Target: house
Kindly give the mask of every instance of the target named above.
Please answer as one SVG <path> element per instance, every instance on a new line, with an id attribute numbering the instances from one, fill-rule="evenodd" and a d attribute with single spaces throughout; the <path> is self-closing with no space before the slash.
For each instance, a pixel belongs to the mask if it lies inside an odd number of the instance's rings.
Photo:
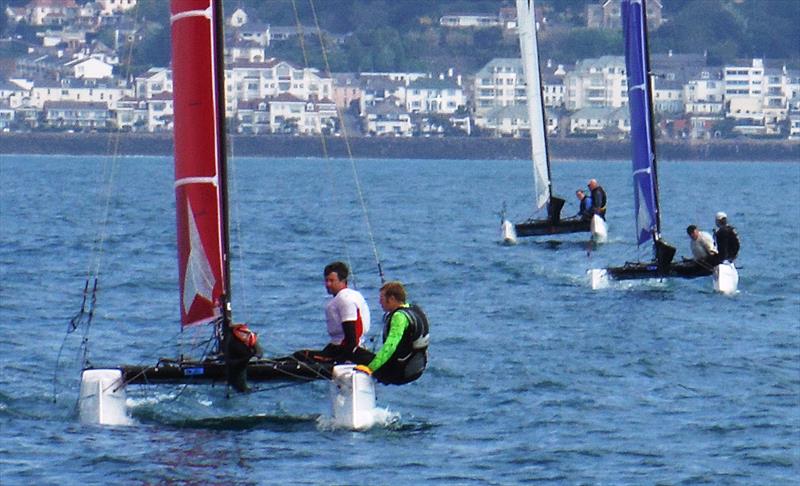
<path id="1" fill-rule="evenodd" d="M 411 115 L 400 106 L 400 100 L 391 97 L 390 98 L 366 107 L 365 121 L 367 134 L 373 136 L 382 136 L 411 137 L 413 134 L 413 125 L 411 121 Z"/>
<path id="2" fill-rule="evenodd" d="M 578 110 L 570 116 L 570 120 L 569 133 L 573 135 L 593 135 L 599 138 L 605 138 L 614 133 L 622 134 L 630 132 L 630 119 L 628 107 L 622 107 L 616 108 L 604 106 L 599 107 L 589 107 Z"/>
<path id="3" fill-rule="evenodd" d="M 722 78 L 722 69 L 707 68 L 700 71 L 696 77 L 687 81 L 683 87 L 684 109 L 684 113 L 690 117 L 703 117 L 710 120 L 721 120 L 724 116 L 725 105 L 724 100 L 724 82 Z"/>
<path id="4" fill-rule="evenodd" d="M 788 138 L 791 140 L 795 140 L 800 139 L 800 111 L 796 112 L 792 112 L 789 117 L 789 131 Z"/>
<path id="5" fill-rule="evenodd" d="M 239 103 L 234 120 L 236 132 L 242 134 L 250 134 L 254 135 L 266 133 L 270 133 L 270 107 L 268 99 L 247 101 Z"/>
<path id="6" fill-rule="evenodd" d="M 676 81 L 656 77 L 653 81 L 653 99 L 654 109 L 657 113 L 668 114 L 678 114 L 684 112 L 683 83 Z"/>
<path id="7" fill-rule="evenodd" d="M 135 97 L 126 96 L 117 101 L 117 106 L 112 115 L 116 128 L 122 131 L 141 131 L 146 130 L 147 120 L 147 100 L 134 98 Z"/>
<path id="8" fill-rule="evenodd" d="M 586 12 L 587 27 L 597 29 L 611 29 L 618 30 L 622 29 L 620 0 L 593 0 L 595 3 L 588 4 Z M 655 30 L 663 24 L 662 10 L 663 8 L 661 0 L 647 0 L 647 22 L 649 30 Z"/>
<path id="9" fill-rule="evenodd" d="M 333 100 L 337 107 L 344 111 L 355 108 L 358 114 L 362 113 L 363 109 L 364 93 L 359 76 L 354 73 L 332 73 L 333 85 Z"/>
<path id="10" fill-rule="evenodd" d="M 298 36 L 302 32 L 303 36 L 317 36 L 317 28 L 313 26 L 291 26 L 287 27 L 283 26 L 270 26 L 269 34 L 270 38 L 270 42 L 277 41 L 279 42 L 288 40 Z"/>
<path id="11" fill-rule="evenodd" d="M 375 105 L 380 104 L 389 99 L 405 100 L 406 81 L 385 75 L 366 75 L 362 73 L 361 78 L 363 83 L 364 105 Z"/>
<path id="12" fill-rule="evenodd" d="M 459 15 L 446 15 L 441 17 L 439 21 L 440 26 L 448 28 L 483 28 L 500 27 L 503 25 L 500 18 L 496 15 L 468 14 L 463 14 Z"/>
<path id="13" fill-rule="evenodd" d="M 248 23 L 248 16 L 245 10 L 238 6 L 233 12 L 230 17 L 228 21 L 228 25 L 235 28 L 239 28 Z"/>
<path id="14" fill-rule="evenodd" d="M 70 28 L 65 28 L 61 29 L 55 30 L 52 29 L 37 33 L 37 37 L 41 38 L 43 47 L 47 47 L 66 46 L 71 49 L 76 49 L 85 44 L 86 42 L 86 31 L 83 29 L 78 29 L 74 30 Z"/>
<path id="15" fill-rule="evenodd" d="M 0 79 L 0 101 L 8 102 L 9 108 L 15 109 L 25 103 L 30 98 L 30 92 L 29 88 L 24 87 L 19 84 L 9 80 Z"/>
<path id="16" fill-rule="evenodd" d="M 723 75 L 725 90 L 726 116 L 736 122 L 735 132 L 747 135 L 779 135 L 788 119 L 789 109 L 789 100 L 793 98 L 800 87 L 799 77 L 796 71 L 789 70 L 785 67 L 777 68 L 765 66 L 763 59 L 752 59 L 750 65 L 734 65 L 724 66 Z"/>
<path id="17" fill-rule="evenodd" d="M 293 133 L 301 129 L 305 124 L 305 116 L 306 102 L 304 100 L 285 92 L 279 95 L 268 98 L 269 108 L 269 125 L 272 133 Z"/>
<path id="18" fill-rule="evenodd" d="M 76 17 L 79 10 L 78 6 L 74 0 L 31 0 L 26 6 L 26 16 L 28 24 L 32 26 L 59 25 L 65 25 L 70 20 Z"/>
<path id="19" fill-rule="evenodd" d="M 42 109 L 47 102 L 73 101 L 80 103 L 94 102 L 103 103 L 111 110 L 116 109 L 116 101 L 132 94 L 132 89 L 125 86 L 119 82 L 111 79 L 102 81 L 74 79 L 65 79 L 58 82 L 48 81 L 36 82 L 30 91 L 30 105 Z"/>
<path id="20" fill-rule="evenodd" d="M 249 41 L 254 43 L 263 48 L 270 46 L 270 25 L 263 23 L 248 23 L 238 27 L 234 32 L 234 36 L 237 41 Z"/>
<path id="21" fill-rule="evenodd" d="M 44 103 L 43 112 L 43 122 L 44 126 L 52 128 L 84 130 L 100 130 L 110 128 L 111 115 L 107 103 L 97 102 L 63 101 L 49 101 Z"/>
<path id="22" fill-rule="evenodd" d="M 0 131 L 5 131 L 10 130 L 14 123 L 15 119 L 15 111 L 10 105 L 8 101 L 0 98 Z"/>
<path id="23" fill-rule="evenodd" d="M 412 113 L 434 113 L 451 114 L 456 112 L 459 108 L 463 109 L 468 104 L 463 90 L 454 79 L 445 79 L 443 76 L 439 78 L 422 78 L 409 83 L 405 90 L 406 98 L 405 104 L 406 110 Z"/>
<path id="24" fill-rule="evenodd" d="M 61 71 L 64 61 L 64 55 L 63 50 L 48 49 L 41 52 L 35 51 L 29 54 L 23 55 L 17 58 L 15 62 L 15 73 L 19 76 L 28 79 L 35 79 L 58 80 L 61 76 Z"/>
<path id="25" fill-rule="evenodd" d="M 149 99 L 160 93 L 172 93 L 173 89 L 172 72 L 168 68 L 155 67 L 134 78 L 134 90 L 136 99 Z"/>
<path id="26" fill-rule="evenodd" d="M 487 111 L 480 115 L 476 115 L 475 121 L 475 125 L 498 136 L 521 137 L 530 137 L 530 120 L 528 110 L 526 104 L 516 104 L 518 105 L 500 106 Z M 558 124 L 557 118 L 550 113 L 546 113 L 546 130 L 548 134 L 553 134 L 557 132 Z"/>
<path id="27" fill-rule="evenodd" d="M 264 47 L 256 42 L 249 40 L 235 39 L 225 44 L 225 57 L 226 63 L 230 63 L 240 61 L 251 63 L 263 63 L 266 59 Z"/>
<path id="28" fill-rule="evenodd" d="M 112 77 L 113 70 L 113 66 L 98 59 L 89 57 L 90 58 L 74 59 L 69 61 L 64 64 L 62 69 L 66 76 L 79 79 L 83 78 L 88 79 L 104 79 Z"/>
<path id="29" fill-rule="evenodd" d="M 111 16 L 118 13 L 128 11 L 137 6 L 137 0 L 95 0 L 99 6 L 101 15 L 106 16 Z"/>
<path id="30" fill-rule="evenodd" d="M 319 99 L 332 99 L 333 93 L 333 79 L 313 68 L 301 68 L 285 61 L 278 60 L 273 58 L 263 62 L 255 62 L 237 61 L 228 66 L 226 70 L 226 84 L 225 88 L 228 95 L 228 115 L 232 116 L 238 102 L 264 99 L 277 97 L 283 94 L 288 94 L 300 100 Z"/>

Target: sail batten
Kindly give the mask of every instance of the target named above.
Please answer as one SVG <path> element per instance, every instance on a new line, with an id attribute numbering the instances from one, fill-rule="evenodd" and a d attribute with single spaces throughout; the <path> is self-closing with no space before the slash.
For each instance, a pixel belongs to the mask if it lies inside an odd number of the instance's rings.
<path id="1" fill-rule="evenodd" d="M 526 84 L 527 107 L 529 118 L 536 207 L 540 209 L 546 206 L 551 196 L 551 186 L 549 168 L 549 156 L 546 135 L 546 120 L 543 103 L 541 75 L 539 65 L 538 43 L 537 39 L 535 17 L 535 8 L 533 0 L 517 0 L 516 4 L 521 54 Z"/>
<path id="2" fill-rule="evenodd" d="M 216 4 L 210 0 L 173 0 L 170 5 L 172 37 L 172 64 L 174 91 L 175 187 L 181 322 L 184 327 L 210 322 L 224 314 L 223 296 L 227 294 L 227 279 L 223 189 L 218 182 L 223 175 L 224 163 L 221 142 L 220 98 L 217 83 L 218 73 L 217 54 L 217 25 L 214 21 Z"/>
<path id="3" fill-rule="evenodd" d="M 636 225 L 636 240 L 639 245 L 655 239 L 660 231 L 660 219 L 657 190 L 657 179 L 652 110 L 652 95 L 650 87 L 650 69 L 647 42 L 645 0 L 621 0 L 621 12 L 625 44 L 625 55 L 631 128 L 631 137 L 634 196 L 634 210 Z"/>

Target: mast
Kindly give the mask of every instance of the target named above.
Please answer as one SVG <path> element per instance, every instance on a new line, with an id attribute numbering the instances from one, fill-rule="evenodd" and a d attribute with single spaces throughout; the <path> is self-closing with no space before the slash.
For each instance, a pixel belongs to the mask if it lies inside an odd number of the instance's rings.
<path id="1" fill-rule="evenodd" d="M 529 115 L 532 159 L 534 174 L 534 180 L 537 208 L 541 209 L 553 198 L 549 154 L 546 132 L 546 116 L 544 107 L 539 54 L 535 18 L 535 9 L 534 0 L 517 0 L 516 5 L 517 11 L 521 56 L 526 79 L 527 106 Z"/>
<path id="2" fill-rule="evenodd" d="M 641 29 L 644 71 L 646 75 L 646 79 L 645 88 L 648 112 L 649 126 L 648 134 L 652 153 L 652 160 L 651 165 L 655 206 L 656 234 L 654 240 L 660 238 L 661 232 L 660 205 L 658 178 L 656 147 L 655 138 L 655 113 L 653 100 L 652 83 L 653 77 L 650 64 L 650 57 L 646 5 L 646 0 L 642 0 L 639 9 L 641 12 Z"/>
<path id="3" fill-rule="evenodd" d="M 220 0 L 171 0 L 172 64 L 174 93 L 175 185 L 181 320 L 183 327 L 213 322 L 222 323 L 222 335 L 227 331 L 230 321 L 230 285 L 226 169 L 224 81 L 222 34 L 222 12 Z"/>
<path id="4" fill-rule="evenodd" d="M 650 76 L 649 53 L 647 43 L 646 8 L 644 0 L 622 0 L 621 9 L 625 47 L 625 57 L 631 129 L 631 138 L 635 218 L 637 230 L 637 244 L 641 245 L 651 239 L 655 245 L 660 236 L 660 214 L 658 198 L 654 133 L 654 117 Z"/>
<path id="5" fill-rule="evenodd" d="M 232 323 L 230 255 L 229 205 L 227 161 L 227 138 L 225 82 L 224 43 L 224 14 L 222 0 L 212 0 L 213 17 L 215 36 L 215 54 L 214 59 L 216 67 L 215 86 L 218 102 L 216 102 L 219 140 L 218 146 L 219 173 L 221 216 L 221 234 L 225 291 L 222 296 L 223 310 L 223 329 L 227 331 Z"/>

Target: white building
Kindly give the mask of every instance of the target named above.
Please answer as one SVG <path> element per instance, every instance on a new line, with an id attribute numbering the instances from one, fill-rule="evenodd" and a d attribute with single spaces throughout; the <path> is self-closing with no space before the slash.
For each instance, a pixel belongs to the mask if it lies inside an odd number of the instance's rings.
<path id="1" fill-rule="evenodd" d="M 577 63 L 574 70 L 567 73 L 565 77 L 566 90 L 565 105 L 568 110 L 573 111 L 588 108 L 608 107 L 615 108 L 627 105 L 627 84 L 624 57 L 620 56 L 604 56 L 599 58 L 582 60 Z"/>
<path id="2" fill-rule="evenodd" d="M 101 15 L 106 16 L 110 16 L 120 12 L 124 12 L 134 8 L 137 4 L 137 0 L 96 0 L 96 2 L 100 7 Z"/>
<path id="3" fill-rule="evenodd" d="M 455 28 L 478 28 L 501 27 L 503 24 L 497 15 L 464 14 L 465 15 L 447 15 L 440 17 L 439 24 L 444 27 Z"/>
<path id="4" fill-rule="evenodd" d="M 747 135 L 777 135 L 781 133 L 781 126 L 787 121 L 789 114 L 789 102 L 796 94 L 800 85 L 798 73 L 784 68 L 766 68 L 762 59 L 753 59 L 750 66 L 725 66 L 724 72 L 726 115 L 738 122 L 735 131 Z"/>
<path id="5" fill-rule="evenodd" d="M 476 73 L 474 83 L 474 108 L 476 115 L 476 125 L 478 125 L 477 116 L 497 107 L 510 106 L 526 103 L 525 79 L 521 60 L 516 58 L 494 58 Z"/>
<path id="6" fill-rule="evenodd" d="M 411 115 L 399 105 L 400 101 L 396 99 L 390 98 L 381 102 L 366 108 L 366 127 L 368 135 L 379 136 L 412 137 L 413 133 L 413 124 L 411 120 Z"/>
<path id="7" fill-rule="evenodd" d="M 122 86 L 118 86 L 114 80 L 107 80 L 104 84 L 84 82 L 77 79 L 66 79 L 59 82 L 36 82 L 30 91 L 30 101 L 29 105 L 40 109 L 44 108 L 45 103 L 67 101 L 79 103 L 103 103 L 111 110 L 116 109 L 116 102 L 124 97 L 133 95 L 133 89 Z"/>
<path id="8" fill-rule="evenodd" d="M 572 134 L 595 135 L 599 138 L 603 138 L 609 133 L 625 134 L 630 132 L 630 118 L 629 111 L 627 107 L 614 108 L 610 107 L 588 107 L 577 111 L 570 116 L 570 125 L 569 132 Z"/>
<path id="9" fill-rule="evenodd" d="M 725 87 L 721 72 L 709 69 L 704 69 L 699 74 L 698 78 L 689 80 L 683 87 L 683 95 L 685 102 L 684 110 L 686 115 L 693 116 L 708 116 L 721 117 L 724 112 L 724 107 Z"/>
<path id="10" fill-rule="evenodd" d="M 466 97 L 461 87 L 452 79 L 423 78 L 416 80 L 407 85 L 405 92 L 406 96 L 405 104 L 406 110 L 412 113 L 433 113 L 452 114 L 460 108 L 465 108 L 467 103 Z"/>
<path id="11" fill-rule="evenodd" d="M 522 137 L 530 137 L 530 122 L 528 110 L 526 104 L 518 104 L 506 106 L 496 107 L 475 116 L 475 125 L 497 136 Z M 558 122 L 557 118 L 546 113 L 547 134 L 554 134 L 557 130 Z"/>
<path id="12" fill-rule="evenodd" d="M 90 58 L 74 59 L 65 63 L 63 71 L 69 76 L 80 79 L 104 79 L 111 78 L 113 73 L 113 66 L 98 59 L 89 57 Z"/>
<path id="13" fill-rule="evenodd" d="M 273 59 L 263 63 L 235 62 L 226 69 L 226 96 L 228 100 L 228 115 L 232 116 L 238 102 L 264 99 L 277 97 L 286 94 L 303 101 L 312 99 L 321 100 L 329 100 L 333 98 L 333 83 L 332 79 L 313 68 L 299 68 L 287 62 Z"/>
<path id="14" fill-rule="evenodd" d="M 33 26 L 52 25 L 65 25 L 68 21 L 76 16 L 79 10 L 78 6 L 74 0 L 31 0 L 25 8 L 28 23 Z"/>
<path id="15" fill-rule="evenodd" d="M 172 93 L 173 89 L 172 73 L 170 69 L 166 68 L 155 67 L 134 78 L 134 89 L 136 98 L 141 99 L 149 99 L 160 93 Z"/>
<path id="16" fill-rule="evenodd" d="M 107 104 L 102 102 L 60 101 L 49 101 L 44 104 L 43 109 L 44 125 L 55 128 L 69 128 L 81 130 L 86 130 L 107 129 L 112 127 L 110 122 L 112 118 Z"/>

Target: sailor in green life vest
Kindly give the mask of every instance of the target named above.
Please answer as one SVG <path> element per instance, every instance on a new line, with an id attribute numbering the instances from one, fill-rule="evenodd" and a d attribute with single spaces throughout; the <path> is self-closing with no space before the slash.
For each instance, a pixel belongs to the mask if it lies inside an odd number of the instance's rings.
<path id="1" fill-rule="evenodd" d="M 381 286 L 379 299 L 384 312 L 383 346 L 369 363 L 357 365 L 356 369 L 370 374 L 381 383 L 398 385 L 408 383 L 417 379 L 423 374 L 427 364 L 427 350 L 429 339 L 429 328 L 426 315 L 418 306 L 406 304 L 406 289 L 400 282 L 394 281 Z"/>

